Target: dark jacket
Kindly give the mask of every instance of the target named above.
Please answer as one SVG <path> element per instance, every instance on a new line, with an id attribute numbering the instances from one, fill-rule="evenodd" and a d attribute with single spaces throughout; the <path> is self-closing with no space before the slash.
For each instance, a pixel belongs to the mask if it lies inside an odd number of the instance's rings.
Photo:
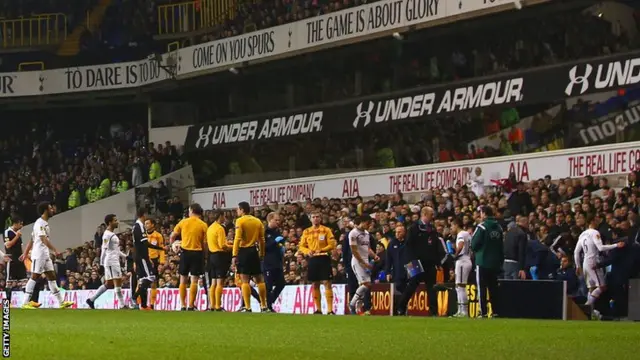
<path id="1" fill-rule="evenodd" d="M 516 191 L 510 196 L 507 202 L 509 209 L 514 216 L 518 214 L 526 216 L 532 211 L 533 211 L 533 207 L 530 195 L 526 192 L 521 192 Z"/>
<path id="2" fill-rule="evenodd" d="M 516 260 L 519 264 L 520 270 L 525 270 L 527 242 L 528 238 L 527 233 L 519 226 L 515 226 L 507 232 L 505 241 L 504 242 L 504 256 L 505 260 Z"/>
<path id="3" fill-rule="evenodd" d="M 435 228 L 432 224 L 425 224 L 420 221 L 417 221 L 408 228 L 405 249 L 406 262 L 416 260 L 420 260 L 424 268 L 431 266 L 440 266 L 445 253 Z"/>
<path id="4" fill-rule="evenodd" d="M 347 236 L 345 236 L 342 242 L 342 257 L 343 263 L 346 273 L 351 274 L 354 278 L 353 271 L 351 265 L 351 263 L 352 255 L 348 237 L 348 229 L 345 229 L 346 233 Z M 336 237 L 340 239 L 340 236 Z"/>
<path id="5" fill-rule="evenodd" d="M 281 249 L 282 246 L 281 243 L 276 242 L 276 238 L 277 238 L 282 236 L 278 228 L 272 229 L 267 226 L 265 229 L 265 256 L 263 262 L 263 270 L 282 269 L 283 265 L 283 257 Z"/>
<path id="6" fill-rule="evenodd" d="M 471 247 L 475 254 L 476 265 L 482 268 L 497 270 L 501 270 L 504 260 L 503 237 L 503 233 L 502 229 L 493 217 L 489 217 L 476 227 L 471 243 Z"/>
<path id="7" fill-rule="evenodd" d="M 560 281 L 567 281 L 567 295 L 575 295 L 578 290 L 578 279 L 574 267 L 570 267 L 566 269 L 559 268 L 556 272 L 554 278 Z"/>
<path id="8" fill-rule="evenodd" d="M 407 276 L 404 265 L 408 263 L 405 258 L 405 248 L 406 242 L 397 240 L 396 238 L 392 238 L 388 245 L 386 253 L 385 270 L 386 274 L 391 274 L 393 283 L 401 283 L 406 282 Z"/>

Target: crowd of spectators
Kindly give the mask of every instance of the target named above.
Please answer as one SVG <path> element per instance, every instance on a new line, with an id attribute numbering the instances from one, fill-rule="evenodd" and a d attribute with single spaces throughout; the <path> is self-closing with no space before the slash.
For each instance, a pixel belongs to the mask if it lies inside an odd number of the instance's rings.
<path id="1" fill-rule="evenodd" d="M 181 163 L 180 157 L 175 147 L 170 144 L 151 144 L 147 148 L 147 132 L 143 121 L 133 121 L 113 122 L 113 111 L 100 113 L 100 109 L 76 109 L 79 120 L 70 122 L 65 111 L 38 111 L 14 113 L 6 112 L 7 116 L 23 120 L 12 124 L 12 132 L 4 132 L 0 137 L 0 222 L 6 229 L 11 223 L 11 216 L 16 213 L 27 225 L 38 217 L 35 209 L 38 202 L 47 200 L 54 203 L 60 212 L 124 191 L 178 169 Z"/>
<path id="2" fill-rule="evenodd" d="M 270 212 L 277 211 L 281 217 L 282 234 L 285 239 L 284 268 L 286 284 L 307 284 L 307 259 L 297 250 L 303 230 L 310 225 L 310 214 L 317 211 L 322 214 L 324 224 L 333 230 L 338 246 L 331 254 L 334 283 L 347 283 L 343 254 L 347 235 L 353 225 L 352 220 L 359 215 L 369 215 L 373 220 L 369 229 L 373 239 L 371 246 L 380 259 L 374 263 L 372 277 L 375 282 L 387 282 L 386 274 L 391 274 L 386 254 L 388 244 L 395 238 L 396 228 L 401 225 L 409 226 L 419 218 L 419 210 L 428 205 L 435 210 L 435 226 L 443 242 L 456 240 L 451 231 L 451 223 L 455 218 L 472 227 L 481 222 L 478 207 L 485 205 L 493 208 L 498 222 L 505 232 L 522 231 L 527 234 L 526 261 L 526 279 L 550 279 L 567 280 L 567 294 L 574 297 L 585 296 L 584 280 L 576 274 L 573 262 L 573 253 L 578 237 L 587 227 L 587 218 L 597 213 L 603 220 L 598 229 L 605 243 L 626 241 L 628 246 L 613 253 L 614 258 L 629 256 L 637 258 L 640 247 L 638 242 L 640 198 L 640 189 L 635 182 L 622 189 L 609 188 L 607 178 L 562 179 L 552 182 L 549 177 L 525 183 L 517 182 L 511 177 L 497 186 L 473 187 L 468 184 L 460 184 L 448 189 L 433 189 L 421 194 L 377 195 L 370 199 L 310 199 L 303 203 L 274 204 L 253 209 L 253 214 L 264 221 Z M 100 283 L 97 245 L 105 226 L 99 226 L 94 239 L 75 249 L 67 249 L 63 258 L 57 260 L 58 277 L 62 287 L 66 289 L 96 289 Z M 185 214 L 185 208 L 177 198 L 172 198 L 167 208 L 157 211 L 158 229 L 167 241 L 174 226 Z M 166 262 L 160 268 L 159 287 L 174 288 L 178 285 L 177 267 L 178 257 L 166 242 Z M 227 211 L 225 217 L 228 239 L 233 239 L 235 211 Z M 132 247 L 131 232 L 120 233 L 122 250 L 128 254 Z M 443 282 L 453 281 L 454 271 L 451 262 L 443 263 Z M 638 262 L 631 261 L 630 267 L 624 269 L 630 276 L 638 273 Z M 209 224 L 213 223 L 212 212 L 206 212 L 203 219 Z M 234 276 L 229 276 L 226 286 L 234 286 Z M 611 283 L 612 291 L 621 290 L 615 282 Z M 612 263 L 605 261 L 602 266 Z"/>

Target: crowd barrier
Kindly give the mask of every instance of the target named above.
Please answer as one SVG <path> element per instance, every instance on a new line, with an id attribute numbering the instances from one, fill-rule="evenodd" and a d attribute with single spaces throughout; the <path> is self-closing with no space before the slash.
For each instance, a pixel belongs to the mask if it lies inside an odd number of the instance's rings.
<path id="1" fill-rule="evenodd" d="M 566 320 L 574 317 L 569 315 L 572 305 L 566 295 L 566 283 L 560 281 L 500 280 L 500 316 L 508 318 L 521 318 Z M 312 296 L 311 285 L 287 285 L 273 306 L 276 312 L 288 314 L 313 314 L 316 310 Z M 400 295 L 393 284 L 372 284 L 372 315 L 391 316 Z M 443 317 L 453 315 L 457 310 L 457 296 L 452 284 L 441 286 L 437 294 L 437 315 Z M 154 306 L 156 310 L 167 311 L 180 311 L 179 289 L 173 288 L 163 288 L 159 290 Z M 408 316 L 428 316 L 430 311 L 427 290 L 421 284 L 408 305 Z M 242 296 L 239 288 L 224 288 L 221 306 L 228 311 L 237 311 L 241 309 Z M 348 314 L 348 289 L 343 284 L 334 284 L 334 309 L 337 315 Z M 64 299 L 75 302 L 74 309 L 89 309 L 85 301 L 94 294 L 95 290 L 64 291 Z M 95 303 L 96 309 L 117 309 L 121 306 L 113 290 L 108 290 Z M 475 284 L 471 284 L 466 287 L 469 299 L 469 313 L 471 318 L 477 317 L 480 312 L 478 301 L 479 293 Z M 42 308 L 58 308 L 57 300 L 47 291 L 41 291 L 39 298 Z M 204 311 L 208 309 L 207 290 L 200 287 L 195 303 L 197 310 Z M 21 304 L 23 292 L 14 292 L 12 298 L 12 306 L 16 307 Z M 251 298 L 251 309 L 256 312 L 260 311 L 258 300 Z M 129 303 L 131 295 L 129 289 L 123 289 L 125 302 Z M 322 309 L 323 313 L 328 312 L 323 296 Z M 491 296 L 489 297 L 488 312 L 492 314 Z M 0 293 L 0 299 L 4 298 L 4 293 Z"/>

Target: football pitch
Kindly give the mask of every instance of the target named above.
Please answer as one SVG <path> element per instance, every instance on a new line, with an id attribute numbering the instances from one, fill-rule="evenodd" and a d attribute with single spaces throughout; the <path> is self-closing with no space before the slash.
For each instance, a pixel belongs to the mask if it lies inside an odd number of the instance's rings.
<path id="1" fill-rule="evenodd" d="M 326 360 L 374 358 L 379 359 L 555 359 L 618 359 L 634 358 L 640 341 L 640 324 L 628 322 L 612 322 L 578 321 L 571 322 L 499 319 L 449 319 L 445 318 L 333 316 L 186 312 L 159 312 L 90 310 L 25 310 L 11 309 L 10 337 L 11 341 L 11 359 L 192 359 L 219 358 L 250 359 L 319 359 Z"/>

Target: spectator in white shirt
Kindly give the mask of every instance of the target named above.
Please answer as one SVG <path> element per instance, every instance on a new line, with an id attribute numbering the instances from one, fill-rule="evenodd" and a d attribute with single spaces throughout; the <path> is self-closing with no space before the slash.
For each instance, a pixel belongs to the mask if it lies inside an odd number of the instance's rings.
<path id="1" fill-rule="evenodd" d="M 475 175 L 471 177 L 469 184 L 473 193 L 478 197 L 480 197 L 485 193 L 484 189 L 485 181 L 483 177 L 481 176 L 482 172 L 482 170 L 480 167 L 476 167 L 475 171 Z"/>

